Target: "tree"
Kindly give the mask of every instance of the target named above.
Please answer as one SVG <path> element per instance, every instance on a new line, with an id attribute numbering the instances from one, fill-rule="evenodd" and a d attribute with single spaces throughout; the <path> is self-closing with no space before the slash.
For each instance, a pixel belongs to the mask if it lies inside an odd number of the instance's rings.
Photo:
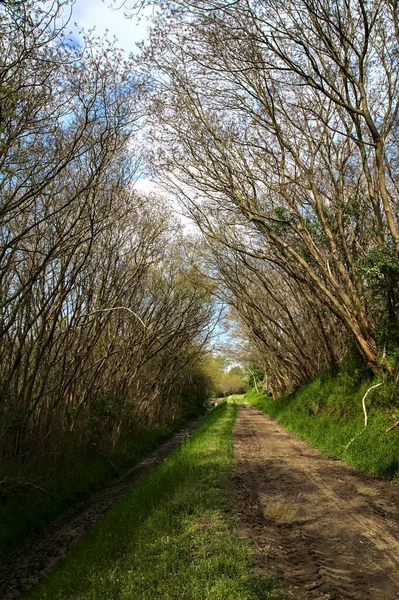
<path id="1" fill-rule="evenodd" d="M 141 110 L 139 85 L 130 60 L 125 61 L 117 47 L 87 34 L 83 46 L 70 43 L 65 33 L 70 2 L 38 3 L 26 0 L 2 2 L 0 9 L 0 50 L 3 58 L 0 68 L 0 368 L 0 454 L 4 463 L 53 458 L 68 452 L 87 451 L 93 446 L 105 453 L 113 449 L 119 438 L 144 422 L 170 421 L 203 401 L 204 394 L 199 392 L 202 354 L 212 331 L 215 314 L 207 283 L 199 273 L 195 274 L 194 245 L 183 233 L 181 225 L 165 212 L 165 201 L 153 196 L 139 196 L 133 187 L 140 158 L 135 142 Z M 198 391 L 187 399 L 187 385 Z"/>
<path id="2" fill-rule="evenodd" d="M 369 283 L 362 268 L 375 247 L 398 248 L 397 226 L 398 200 L 391 164 L 396 161 L 397 75 L 398 42 L 394 27 L 396 15 L 393 5 L 387 1 L 367 7 L 361 0 L 349 6 L 324 0 L 309 2 L 298 3 L 220 2 L 181 1 L 164 7 L 153 30 L 150 47 L 143 51 L 142 63 L 151 82 L 153 147 L 158 148 L 157 162 L 162 173 L 205 235 L 230 249 L 232 253 L 268 263 L 269 288 L 275 287 L 273 271 L 284 276 L 309 305 L 324 307 L 314 312 L 317 322 L 323 311 L 339 320 L 354 339 L 365 361 L 374 371 L 390 369 L 381 352 L 384 342 L 376 334 L 378 314 L 369 293 Z M 388 300 L 391 328 L 396 330 L 398 300 Z M 395 293 L 387 275 L 387 297 Z"/>

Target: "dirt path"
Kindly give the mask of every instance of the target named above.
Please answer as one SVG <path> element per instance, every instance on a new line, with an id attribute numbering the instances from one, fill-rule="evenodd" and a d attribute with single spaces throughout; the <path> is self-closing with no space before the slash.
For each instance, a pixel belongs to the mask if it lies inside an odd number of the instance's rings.
<path id="1" fill-rule="evenodd" d="M 0 600 L 13 600 L 36 585 L 65 555 L 72 544 L 78 541 L 88 527 L 96 521 L 119 500 L 131 490 L 133 486 L 175 449 L 181 444 L 183 440 L 203 423 L 205 415 L 192 422 L 150 454 L 122 477 L 91 497 L 88 501 L 81 503 L 65 514 L 54 523 L 43 537 L 32 539 L 19 550 L 8 557 L 6 561 L 0 564 Z"/>
<path id="2" fill-rule="evenodd" d="M 268 417 L 251 407 L 240 407 L 234 433 L 235 468 L 233 486 L 239 514 L 239 528 L 241 536 L 253 540 L 258 566 L 266 572 L 277 570 L 287 580 L 287 597 L 297 600 L 397 600 L 399 596 L 399 487 L 358 473 L 349 467 L 324 457 L 288 432 Z"/>

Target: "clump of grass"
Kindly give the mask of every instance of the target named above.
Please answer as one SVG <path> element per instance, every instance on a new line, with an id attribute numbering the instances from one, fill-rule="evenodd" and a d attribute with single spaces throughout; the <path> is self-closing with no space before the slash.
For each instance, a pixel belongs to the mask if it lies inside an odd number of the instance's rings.
<path id="1" fill-rule="evenodd" d="M 399 406 L 392 403 L 392 386 L 388 383 L 372 391 L 366 400 L 369 420 L 367 429 L 361 433 L 364 428 L 364 417 L 361 401 L 367 390 L 376 382 L 369 373 L 345 366 L 337 376 L 326 371 L 313 381 L 292 393 L 275 400 L 252 390 L 244 397 L 247 401 L 276 420 L 283 426 L 329 456 L 340 459 L 362 471 L 384 479 L 393 479 L 399 482 L 399 427 L 387 434 L 386 430 L 394 421 L 399 419 Z M 354 438 L 353 443 L 346 449 L 347 445 Z"/>
<path id="2" fill-rule="evenodd" d="M 280 598 L 274 581 L 257 574 L 252 570 L 252 561 L 247 544 L 236 537 L 233 520 L 229 516 L 230 507 L 224 490 L 228 483 L 233 460 L 231 434 L 237 408 L 232 404 L 223 403 L 210 414 L 202 427 L 96 524 L 72 550 L 56 571 L 45 581 L 27 596 L 27 600 L 156 600 L 160 599 L 209 600 L 268 600 Z"/>

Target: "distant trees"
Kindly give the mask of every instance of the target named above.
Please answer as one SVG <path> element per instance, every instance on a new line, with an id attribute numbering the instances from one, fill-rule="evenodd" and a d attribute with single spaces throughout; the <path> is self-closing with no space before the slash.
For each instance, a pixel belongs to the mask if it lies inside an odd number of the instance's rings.
<path id="1" fill-rule="evenodd" d="M 241 394 L 245 393 L 249 389 L 245 381 L 243 369 L 238 365 L 231 367 L 224 375 L 221 382 L 220 387 L 221 391 L 225 397 L 234 394 Z"/>
<path id="2" fill-rule="evenodd" d="M 126 61 L 115 46 L 86 36 L 82 47 L 71 42 L 65 35 L 70 4 L 66 1 L 36 3 L 30 0 L 6 1 L 0 5 L 0 341 L 0 453 L 5 469 L 10 461 L 55 456 L 67 449 L 87 450 L 94 443 L 108 451 L 122 435 L 144 421 L 170 420 L 204 400 L 203 393 L 182 398 L 186 386 L 201 378 L 198 363 L 209 334 L 213 313 L 212 299 L 201 275 L 195 274 L 192 262 L 193 244 L 186 239 L 179 224 L 167 214 L 158 198 L 138 195 L 132 188 L 139 158 L 133 146 L 140 116 L 139 91 L 131 61 Z"/>
<path id="3" fill-rule="evenodd" d="M 203 368 L 209 379 L 209 383 L 211 395 L 218 397 L 223 397 L 235 394 L 242 394 L 246 392 L 248 388 L 245 378 L 245 374 L 243 368 L 239 365 L 234 365 L 221 354 L 210 354 L 203 359 Z"/>
<path id="4" fill-rule="evenodd" d="M 151 77 L 153 140 L 160 169 L 209 241 L 228 299 L 256 342 L 261 345 L 280 389 L 299 382 L 340 358 L 349 340 L 354 340 L 364 360 L 373 371 L 392 371 L 384 349 L 398 345 L 399 302 L 398 163 L 399 58 L 398 17 L 395 2 L 332 2 L 328 0 L 273 1 L 211 1 L 181 0 L 161 5 L 149 47 L 143 50 L 142 63 L 146 77 Z"/>

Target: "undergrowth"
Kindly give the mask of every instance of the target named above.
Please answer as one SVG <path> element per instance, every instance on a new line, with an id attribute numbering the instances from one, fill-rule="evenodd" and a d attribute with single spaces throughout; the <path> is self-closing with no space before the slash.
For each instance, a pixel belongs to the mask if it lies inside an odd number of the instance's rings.
<path id="1" fill-rule="evenodd" d="M 130 494 L 118 503 L 93 526 L 48 579 L 26 596 L 26 600 L 163 600 L 271 600 L 281 597 L 274 580 L 257 574 L 252 568 L 253 562 L 246 542 L 237 538 L 226 489 L 231 473 L 233 456 L 231 434 L 236 412 L 235 405 L 224 402 L 211 412 L 205 423 L 155 470 L 135 487 Z"/>
<path id="2" fill-rule="evenodd" d="M 38 470 L 33 469 L 28 465 L 9 477 L 3 474 L 5 484 L 0 490 L 0 558 L 4 557 L 24 541 L 29 535 L 43 532 L 51 522 L 71 506 L 86 499 L 110 481 L 129 469 L 148 453 L 182 427 L 185 421 L 181 419 L 171 427 L 164 424 L 139 430 L 121 439 L 110 454 L 106 456 L 95 451 L 85 454 L 57 460 L 57 468 L 51 471 L 44 465 Z M 9 474 L 9 470 L 3 465 L 1 470 Z M 199 412 L 189 417 L 199 416 Z"/>
<path id="3" fill-rule="evenodd" d="M 362 471 L 384 479 L 393 479 L 399 482 L 399 427 L 387 434 L 385 430 L 399 419 L 399 405 L 394 393 L 393 384 L 385 382 L 378 388 L 371 391 L 366 400 L 368 415 L 368 426 L 364 432 L 364 415 L 362 407 L 362 399 L 367 390 L 378 381 L 368 372 L 363 371 L 350 364 L 346 364 L 336 376 L 326 371 L 312 382 L 295 391 L 276 400 L 252 390 L 245 396 L 245 400 L 275 419 L 283 426 L 329 456 L 340 459 Z M 353 443 L 345 449 L 354 437 Z"/>

